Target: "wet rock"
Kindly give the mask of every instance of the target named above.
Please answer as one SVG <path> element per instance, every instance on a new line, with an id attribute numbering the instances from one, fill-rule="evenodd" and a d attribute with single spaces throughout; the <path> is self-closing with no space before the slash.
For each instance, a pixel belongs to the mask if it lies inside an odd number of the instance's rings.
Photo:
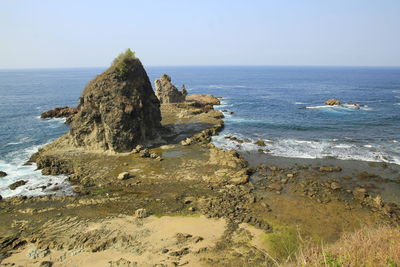
<path id="1" fill-rule="evenodd" d="M 151 153 L 150 156 L 150 158 L 155 159 L 159 157 L 156 153 Z"/>
<path id="2" fill-rule="evenodd" d="M 129 178 L 130 176 L 128 172 L 124 172 L 120 173 L 117 177 L 118 180 L 125 180 Z"/>
<path id="3" fill-rule="evenodd" d="M 334 167 L 321 166 L 319 169 L 319 171 L 324 172 L 338 172 L 342 171 L 342 168 L 338 166 Z"/>
<path id="4" fill-rule="evenodd" d="M 171 82 L 171 77 L 165 74 L 162 77 L 155 80 L 156 95 L 158 98 L 161 104 L 170 103 L 179 103 L 185 101 L 186 96 L 187 92 L 185 88 L 183 88 L 182 92 L 178 91 L 178 90 Z"/>
<path id="5" fill-rule="evenodd" d="M 36 157 L 36 162 L 38 169 L 42 169 L 42 174 L 45 175 L 57 175 L 64 174 L 68 175 L 72 173 L 73 169 L 70 163 L 59 158 L 52 156 L 48 156 L 46 155 L 42 156 L 40 155 Z"/>
<path id="6" fill-rule="evenodd" d="M 146 209 L 140 208 L 142 209 L 137 209 L 135 212 L 135 217 L 138 218 L 145 218 L 149 216 L 149 214 Z"/>
<path id="7" fill-rule="evenodd" d="M 136 144 L 150 144 L 160 141 L 161 118 L 159 101 L 155 95 L 146 72 L 139 60 L 127 52 L 122 57 L 118 57 L 111 67 L 91 81 L 85 88 L 80 98 L 80 103 L 78 107 L 78 111 L 70 125 L 71 129 L 64 137 L 71 145 L 78 147 L 83 147 L 90 150 L 98 150 L 118 152 L 129 152 Z"/>
<path id="8" fill-rule="evenodd" d="M 358 200 L 363 200 L 366 196 L 367 190 L 364 188 L 355 188 L 353 191 L 353 197 Z"/>
<path id="9" fill-rule="evenodd" d="M 266 145 L 264 140 L 259 140 L 257 141 L 253 144 L 260 146 L 265 147 Z"/>
<path id="10" fill-rule="evenodd" d="M 140 151 L 140 157 L 145 158 L 146 158 L 150 157 L 150 153 L 148 149 L 142 149 L 144 150 Z"/>
<path id="11" fill-rule="evenodd" d="M 7 176 L 7 173 L 3 171 L 0 171 L 0 178 L 3 177 Z"/>
<path id="12" fill-rule="evenodd" d="M 27 182 L 28 181 L 20 180 L 16 182 L 15 182 L 10 185 L 9 184 L 9 189 L 14 190 L 19 187 L 25 185 Z"/>
<path id="13" fill-rule="evenodd" d="M 3 198 L 0 194 L 0 202 Z"/>
<path id="14" fill-rule="evenodd" d="M 333 190 L 341 189 L 342 187 L 340 183 L 336 182 L 332 182 L 330 185 L 330 188 Z"/>
<path id="15" fill-rule="evenodd" d="M 340 105 L 341 103 L 339 100 L 335 99 L 329 99 L 324 102 L 326 103 L 324 104 L 333 106 L 336 105 Z"/>

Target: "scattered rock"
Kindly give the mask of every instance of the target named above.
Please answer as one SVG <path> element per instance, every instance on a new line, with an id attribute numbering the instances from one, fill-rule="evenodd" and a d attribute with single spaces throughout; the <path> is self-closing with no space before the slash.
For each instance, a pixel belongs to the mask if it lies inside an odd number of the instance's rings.
<path id="1" fill-rule="evenodd" d="M 283 189 L 282 185 L 275 183 L 271 184 L 267 187 L 271 190 L 274 191 L 281 191 Z"/>
<path id="2" fill-rule="evenodd" d="M 326 103 L 324 104 L 333 106 L 336 105 L 340 105 L 341 103 L 339 100 L 335 99 L 329 99 L 324 102 Z"/>
<path id="3" fill-rule="evenodd" d="M 342 187 L 340 183 L 336 182 L 332 182 L 330 185 L 331 189 L 334 190 L 341 189 Z"/>
<path id="4" fill-rule="evenodd" d="M 119 174 L 117 178 L 119 180 L 125 180 L 129 178 L 130 176 L 128 172 L 123 172 Z"/>
<path id="5" fill-rule="evenodd" d="M 364 188 L 355 188 L 353 191 L 353 196 L 355 199 L 362 200 L 366 197 L 367 190 Z"/>
<path id="6" fill-rule="evenodd" d="M 151 153 L 150 156 L 150 158 L 155 159 L 159 157 L 156 153 Z"/>
<path id="7" fill-rule="evenodd" d="M 165 74 L 162 77 L 155 80 L 156 95 L 158 98 L 161 104 L 170 103 L 179 103 L 185 101 L 186 96 L 187 92 L 185 88 L 182 89 L 182 92 L 179 92 L 177 88 L 171 83 L 171 77 Z"/>
<path id="8" fill-rule="evenodd" d="M 114 261 L 109 261 L 108 264 L 109 264 L 108 267 L 138 267 L 137 262 L 132 262 L 123 258 L 118 259 L 120 260 Z"/>
<path id="9" fill-rule="evenodd" d="M 210 151 L 210 156 L 209 163 L 214 165 L 223 166 L 228 166 L 234 168 L 243 168 L 247 167 L 247 162 L 239 156 L 238 152 L 234 150 L 230 150 L 226 151 L 222 149 L 216 148 L 211 148 Z"/>
<path id="10" fill-rule="evenodd" d="M 148 149 L 144 149 L 140 151 L 140 156 L 143 158 L 147 158 L 151 156 L 149 150 Z"/>
<path id="11" fill-rule="evenodd" d="M 54 264 L 50 261 L 44 261 L 40 263 L 39 267 L 52 267 L 53 265 Z"/>
<path id="12" fill-rule="evenodd" d="M 28 181 L 20 180 L 16 182 L 15 182 L 10 185 L 9 184 L 9 189 L 14 190 L 19 187 L 25 185 L 27 182 Z"/>
<path id="13" fill-rule="evenodd" d="M 34 247 L 27 251 L 27 256 L 32 259 L 37 259 L 46 257 L 50 252 L 48 249 L 38 248 Z"/>
<path id="14" fill-rule="evenodd" d="M 194 212 L 196 209 L 193 207 L 189 207 L 188 209 L 189 211 Z"/>
<path id="15" fill-rule="evenodd" d="M 7 176 L 7 173 L 3 171 L 0 171 L 0 178 L 3 177 Z"/>
<path id="16" fill-rule="evenodd" d="M 334 167 L 321 166 L 320 168 L 319 166 L 319 171 L 324 172 L 338 172 L 342 171 L 342 168 L 338 166 Z"/>
<path id="17" fill-rule="evenodd" d="M 138 218 L 145 218 L 149 216 L 149 214 L 146 209 L 140 208 L 142 209 L 137 209 L 135 212 L 135 217 Z"/>
<path id="18" fill-rule="evenodd" d="M 293 178 L 294 176 L 294 174 L 292 173 L 290 173 L 286 175 L 288 179 L 289 178 Z"/>

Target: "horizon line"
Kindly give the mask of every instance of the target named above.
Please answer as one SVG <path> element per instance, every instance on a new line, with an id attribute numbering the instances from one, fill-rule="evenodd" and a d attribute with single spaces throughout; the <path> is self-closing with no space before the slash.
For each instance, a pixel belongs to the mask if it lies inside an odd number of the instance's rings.
<path id="1" fill-rule="evenodd" d="M 231 64 L 227 65 L 222 64 L 218 64 L 206 65 L 202 64 L 196 65 L 147 65 L 143 64 L 145 68 L 148 67 L 325 67 L 330 68 L 328 67 L 347 68 L 400 68 L 400 65 L 277 65 L 257 64 L 251 65 L 247 64 L 243 65 L 235 64 L 236 65 Z M 38 67 L 4 68 L 0 68 L 0 71 L 24 70 L 48 70 L 55 69 L 53 70 L 60 69 L 79 69 L 102 68 L 107 68 L 110 66 L 81 66 L 77 67 Z"/>

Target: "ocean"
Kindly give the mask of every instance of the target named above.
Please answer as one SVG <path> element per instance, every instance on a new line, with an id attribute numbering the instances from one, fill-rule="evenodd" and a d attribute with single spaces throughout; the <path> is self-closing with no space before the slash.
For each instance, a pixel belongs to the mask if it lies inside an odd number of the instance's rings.
<path id="1" fill-rule="evenodd" d="M 234 114 L 225 113 L 225 128 L 220 135 L 213 138 L 213 142 L 219 147 L 236 149 L 242 151 L 256 151 L 260 148 L 252 143 L 260 139 L 265 140 L 264 154 L 294 158 L 332 158 L 395 163 L 400 165 L 400 68 L 350 67 L 220 67 L 146 67 L 151 82 L 165 73 L 172 77 L 172 82 L 179 88 L 184 83 L 190 94 L 197 93 L 210 93 L 223 98 L 217 109 L 228 110 Z M 41 112 L 59 106 L 76 106 L 79 96 L 85 85 L 106 68 L 80 68 L 74 69 L 0 70 L 0 169 L 10 174 L 0 179 L 0 194 L 4 197 L 19 195 L 68 194 L 72 193 L 64 176 L 42 176 L 35 165 L 29 166 L 24 165 L 32 153 L 45 144 L 59 137 L 69 129 L 62 119 L 40 120 Z M 336 98 L 345 103 L 349 102 L 360 104 L 359 109 L 352 105 L 345 105 L 332 107 L 324 105 L 325 99 Z M 27 180 L 27 184 L 11 191 L 7 186 L 19 180 Z M 233 136 L 242 139 L 250 138 L 251 142 L 238 143 L 224 137 Z M 45 191 L 40 187 L 47 185 Z"/>

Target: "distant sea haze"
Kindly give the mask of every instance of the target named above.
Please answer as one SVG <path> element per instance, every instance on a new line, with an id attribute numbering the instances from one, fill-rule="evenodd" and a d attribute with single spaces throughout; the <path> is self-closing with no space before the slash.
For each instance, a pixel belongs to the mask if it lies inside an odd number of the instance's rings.
<path id="1" fill-rule="evenodd" d="M 213 138 L 215 145 L 225 148 L 232 148 L 244 151 L 257 151 L 260 147 L 251 143 L 261 139 L 266 142 L 265 152 L 275 156 L 303 158 L 315 158 L 334 157 L 340 159 L 352 159 L 370 161 L 382 161 L 400 164 L 400 68 L 322 67 L 219 67 L 148 67 L 147 71 L 152 82 L 165 73 L 171 76 L 173 82 L 178 88 L 184 83 L 190 94 L 197 93 L 209 93 L 222 97 L 222 104 L 217 109 L 228 110 L 234 114 L 225 113 L 225 128 L 221 134 Z M 21 194 L 32 195 L 45 194 L 40 187 L 43 183 L 61 187 L 65 185 L 64 177 L 55 177 L 45 178 L 32 166 L 22 166 L 30 156 L 41 146 L 60 136 L 68 130 L 63 120 L 43 120 L 39 118 L 41 112 L 59 106 L 75 106 L 82 90 L 88 82 L 105 68 L 81 68 L 77 69 L 16 70 L 0 71 L 0 169 L 10 174 L 0 180 L 0 194 L 4 197 Z M 357 103 L 361 106 L 355 109 L 352 104 L 333 107 L 324 105 L 326 99 L 335 98 L 345 102 Z M 8 184 L 21 179 L 30 180 L 27 184 L 14 190 L 8 190 Z M 224 138 L 228 135 L 242 139 L 250 138 L 252 142 L 240 143 Z"/>

